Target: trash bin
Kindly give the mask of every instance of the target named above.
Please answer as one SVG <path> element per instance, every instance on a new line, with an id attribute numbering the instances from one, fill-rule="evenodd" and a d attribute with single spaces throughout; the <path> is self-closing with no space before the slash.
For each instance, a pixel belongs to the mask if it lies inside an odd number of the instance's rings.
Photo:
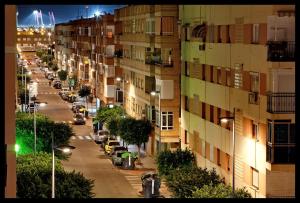
<path id="1" fill-rule="evenodd" d="M 160 196 L 160 191 L 159 193 L 160 185 L 160 178 L 159 178 L 156 173 L 155 175 L 145 175 L 142 180 L 142 184 L 143 192 L 145 198 L 156 198 Z"/>
<path id="2" fill-rule="evenodd" d="M 123 169 L 132 170 L 135 168 L 135 162 L 136 158 L 131 156 L 129 156 L 125 158 L 122 158 L 122 165 Z"/>

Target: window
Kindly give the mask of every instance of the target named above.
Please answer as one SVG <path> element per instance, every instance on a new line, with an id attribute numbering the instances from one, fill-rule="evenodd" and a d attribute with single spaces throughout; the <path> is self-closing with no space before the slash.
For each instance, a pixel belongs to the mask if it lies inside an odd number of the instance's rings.
<path id="1" fill-rule="evenodd" d="M 26 41 L 26 38 L 23 38 L 23 41 Z"/>
<path id="2" fill-rule="evenodd" d="M 252 186 L 253 186 L 258 189 L 259 187 L 259 171 L 254 168 L 251 167 L 252 175 Z"/>
<path id="3" fill-rule="evenodd" d="M 205 119 L 206 117 L 206 107 L 205 103 L 202 102 L 202 118 Z"/>
<path id="4" fill-rule="evenodd" d="M 212 82 L 214 82 L 213 77 L 213 69 L 214 69 L 212 65 L 210 67 L 210 82 L 214 83 Z"/>
<path id="5" fill-rule="evenodd" d="M 217 67 L 217 82 L 218 84 L 222 84 L 222 80 L 221 67 Z"/>
<path id="6" fill-rule="evenodd" d="M 27 38 L 27 41 L 31 41 L 31 38 Z"/>
<path id="7" fill-rule="evenodd" d="M 161 129 L 164 130 L 172 130 L 173 128 L 173 112 L 162 112 L 162 124 Z"/>
<path id="8" fill-rule="evenodd" d="M 214 106 L 212 105 L 210 105 L 210 122 L 212 122 L 213 124 L 214 120 Z"/>
<path id="9" fill-rule="evenodd" d="M 252 39 L 252 43 L 258 43 L 259 41 L 259 24 L 253 24 L 253 30 Z"/>
<path id="10" fill-rule="evenodd" d="M 267 143 L 267 161 L 273 163 L 295 163 L 295 157 L 296 153 L 295 148 L 295 127 L 294 129 L 295 124 L 290 123 L 290 120 L 276 120 L 274 121 L 268 121 L 268 131 L 267 136 L 268 134 Z"/>
<path id="11" fill-rule="evenodd" d="M 161 27 L 162 29 L 162 34 L 165 35 L 173 35 L 174 29 L 174 18 L 172 17 L 162 17 L 162 22 L 161 20 L 162 24 L 161 22 L 162 26 Z"/>
<path id="12" fill-rule="evenodd" d="M 252 121 L 252 137 L 253 139 L 257 139 L 258 133 L 258 124 L 256 122 Z"/>
<path id="13" fill-rule="evenodd" d="M 189 97 L 187 96 L 185 96 L 185 110 L 188 111 L 189 111 Z"/>
<path id="14" fill-rule="evenodd" d="M 250 74 L 250 88 L 251 92 L 259 92 L 259 73 L 257 72 L 249 72 Z"/>
<path id="15" fill-rule="evenodd" d="M 220 153 L 220 149 L 217 148 L 217 165 L 220 166 L 221 166 Z"/>
<path id="16" fill-rule="evenodd" d="M 217 39 L 218 41 L 216 42 L 221 43 L 222 42 L 221 37 L 221 25 L 218 25 L 217 28 Z"/>
<path id="17" fill-rule="evenodd" d="M 227 167 L 227 171 L 230 171 L 230 155 L 226 153 L 226 159 Z"/>
<path id="18" fill-rule="evenodd" d="M 231 69 L 227 68 L 226 71 L 226 85 L 230 87 L 231 85 Z"/>
<path id="19" fill-rule="evenodd" d="M 190 76 L 190 72 L 189 68 L 188 63 L 189 62 L 185 61 L 185 76 Z"/>
<path id="20" fill-rule="evenodd" d="M 156 120 L 156 126 L 159 127 L 160 125 L 160 117 L 159 112 L 157 109 L 155 113 L 156 117 L 155 116 Z"/>
<path id="21" fill-rule="evenodd" d="M 191 27 L 187 26 L 185 28 L 185 41 L 190 41 L 190 28 Z"/>
<path id="22" fill-rule="evenodd" d="M 184 144 L 188 144 L 188 133 L 186 129 L 184 132 Z"/>
<path id="23" fill-rule="evenodd" d="M 202 64 L 202 80 L 206 80 L 205 73 L 205 64 Z"/>
<path id="24" fill-rule="evenodd" d="M 214 147 L 211 143 L 210 145 L 210 159 L 213 163 L 214 159 Z"/>
<path id="25" fill-rule="evenodd" d="M 221 108 L 217 108 L 217 112 L 218 124 L 221 125 L 221 121 L 220 123 L 219 118 L 221 118 Z"/>
<path id="26" fill-rule="evenodd" d="M 234 74 L 234 88 L 242 88 L 243 86 L 243 65 L 241 64 L 235 64 L 234 69 L 235 67 Z"/>
<path id="27" fill-rule="evenodd" d="M 17 41 L 21 41 L 21 38 L 17 38 Z"/>

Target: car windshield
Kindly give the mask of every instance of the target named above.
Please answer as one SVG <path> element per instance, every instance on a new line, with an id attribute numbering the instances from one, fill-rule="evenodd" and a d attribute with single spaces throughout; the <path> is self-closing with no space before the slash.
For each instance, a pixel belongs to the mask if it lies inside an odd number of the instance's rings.
<path id="1" fill-rule="evenodd" d="M 117 151 L 121 150 L 125 150 L 126 148 L 122 146 L 118 147 L 114 147 L 116 148 L 113 150 Z"/>
<path id="2" fill-rule="evenodd" d="M 109 146 L 112 146 L 119 145 L 119 142 L 111 142 L 110 141 Z"/>

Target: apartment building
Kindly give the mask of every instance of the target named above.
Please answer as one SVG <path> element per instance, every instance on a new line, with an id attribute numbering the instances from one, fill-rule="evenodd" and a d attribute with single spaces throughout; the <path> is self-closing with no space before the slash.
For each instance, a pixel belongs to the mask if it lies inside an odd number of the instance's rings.
<path id="1" fill-rule="evenodd" d="M 17 45 L 21 47 L 36 47 L 38 46 L 52 44 L 54 39 L 54 36 L 51 29 L 47 28 L 39 28 L 30 27 L 26 28 L 17 28 Z M 52 33 L 51 34 L 49 37 L 48 33 Z"/>
<path id="2" fill-rule="evenodd" d="M 146 118 L 154 123 L 155 127 L 154 133 L 150 137 L 145 150 L 149 154 L 154 154 L 161 149 L 174 148 L 178 147 L 179 139 L 179 128 L 180 92 L 179 88 L 180 64 L 180 58 L 178 28 L 177 24 L 178 14 L 178 5 L 131 5 L 115 10 L 115 24 L 116 28 L 115 39 L 116 44 L 115 67 L 122 68 L 122 85 L 117 83 L 118 90 L 124 90 L 124 106 L 127 114 L 138 119 Z M 151 92 L 156 92 L 156 96 L 152 96 Z"/>
<path id="3" fill-rule="evenodd" d="M 115 77 L 122 74 L 120 73 L 121 69 L 119 68 L 115 68 L 114 63 L 114 57 L 115 47 L 114 40 L 115 30 L 114 19 L 114 15 L 110 14 L 106 14 L 95 17 L 96 19 L 95 30 L 97 34 L 96 37 L 95 49 L 96 53 L 96 60 L 97 64 L 96 73 L 97 75 L 96 80 L 97 88 L 93 90 L 95 91 L 94 94 L 98 96 L 102 105 L 113 104 L 116 102 L 115 97 L 116 90 L 115 83 Z"/>
<path id="4" fill-rule="evenodd" d="M 254 197 L 295 197 L 295 191 L 295 54 L 295 29 L 294 6 L 276 5 L 259 6 L 195 5 L 180 5 L 179 10 L 179 21 L 181 25 L 181 121 L 180 125 L 181 143 L 182 148 L 189 147 L 196 155 L 198 165 L 202 167 L 213 168 L 231 185 L 234 177 L 235 188 L 245 187 Z M 234 121 L 226 123 L 219 122 L 221 117 L 233 117 Z M 235 137 L 233 145 L 233 130 Z M 233 155 L 233 146 L 235 150 Z"/>
<path id="5" fill-rule="evenodd" d="M 73 72 L 73 68 L 74 68 L 71 64 L 71 56 L 75 51 L 73 47 L 72 46 L 72 38 L 74 34 L 73 26 L 71 24 L 67 23 L 61 23 L 55 25 L 55 51 L 56 49 L 55 55 L 56 61 L 57 59 L 58 68 L 64 70 L 68 71 L 71 75 Z"/>

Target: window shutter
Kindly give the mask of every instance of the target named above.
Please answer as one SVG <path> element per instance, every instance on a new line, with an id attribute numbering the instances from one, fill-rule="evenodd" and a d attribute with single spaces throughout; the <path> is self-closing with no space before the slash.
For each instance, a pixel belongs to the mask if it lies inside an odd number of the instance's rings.
<path id="1" fill-rule="evenodd" d="M 174 29 L 173 25 L 174 19 L 173 17 L 162 17 L 162 34 L 165 35 L 173 35 Z"/>
<path id="2" fill-rule="evenodd" d="M 161 21 L 162 21 L 161 17 L 155 17 L 155 34 L 157 35 L 161 35 Z"/>

